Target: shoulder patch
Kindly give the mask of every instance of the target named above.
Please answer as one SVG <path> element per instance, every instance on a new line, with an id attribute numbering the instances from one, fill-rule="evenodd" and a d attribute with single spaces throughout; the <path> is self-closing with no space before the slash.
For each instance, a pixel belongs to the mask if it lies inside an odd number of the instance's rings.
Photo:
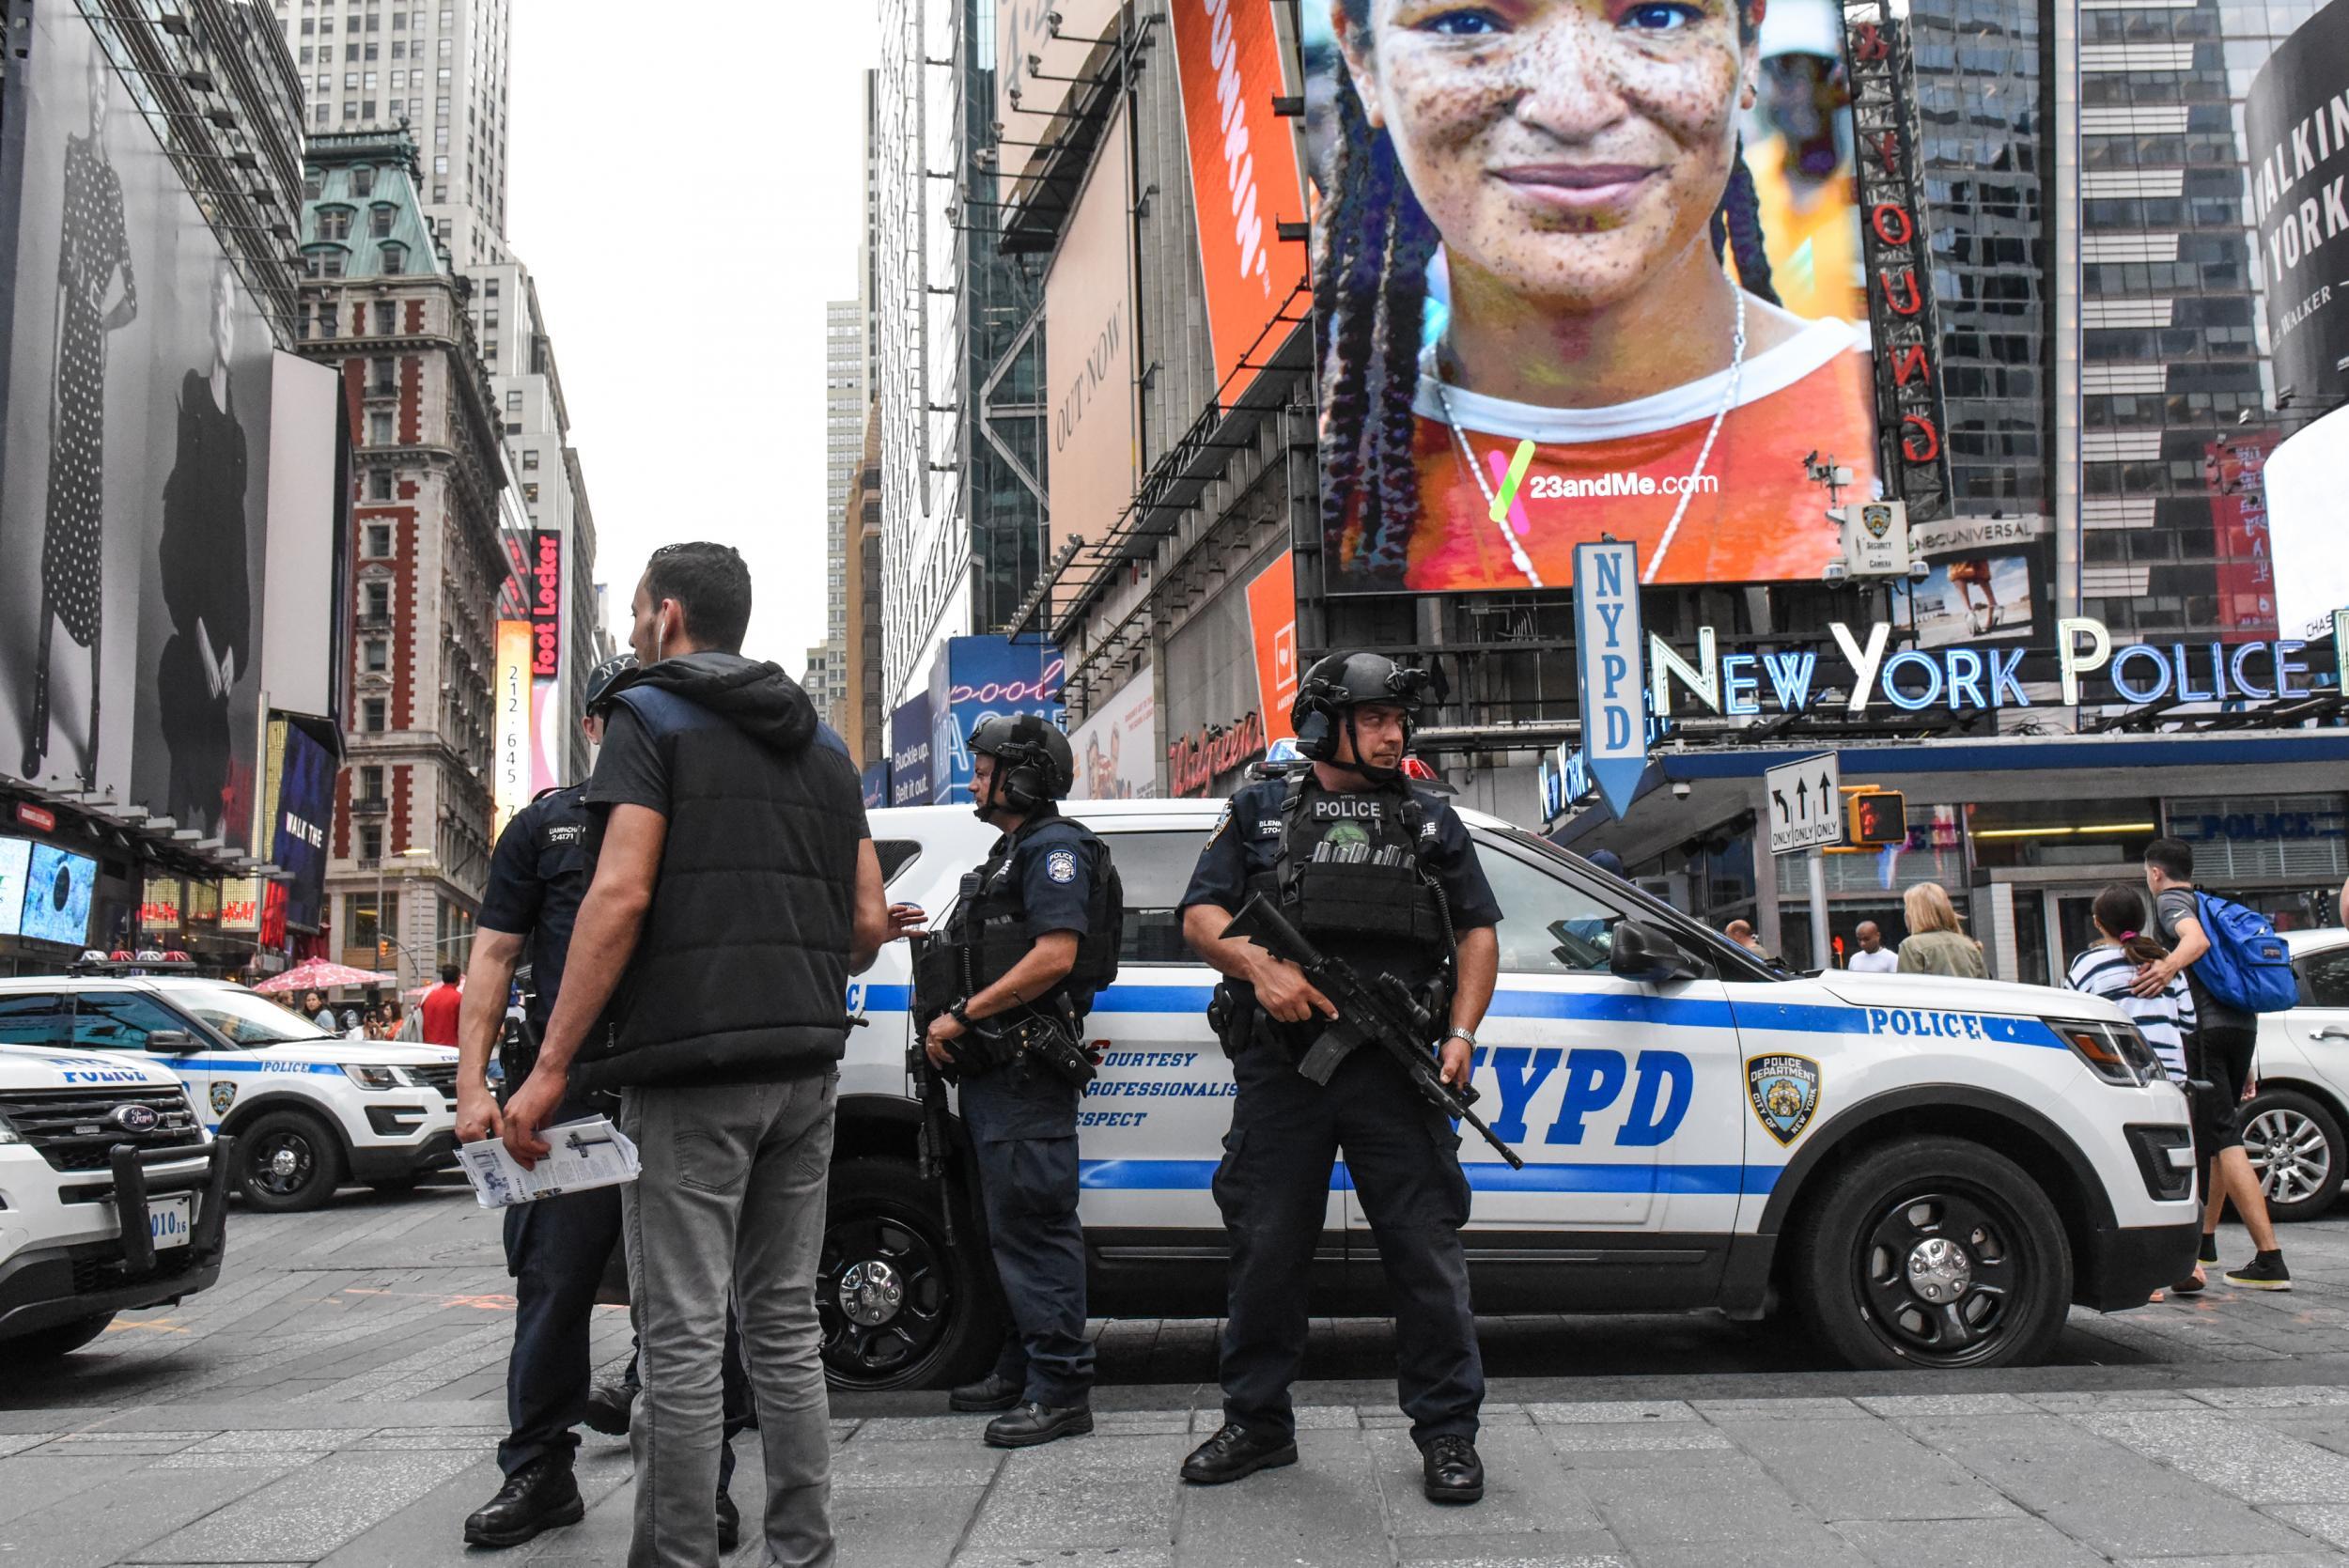
<path id="1" fill-rule="evenodd" d="M 1074 851 L 1067 848 L 1054 848 L 1048 855 L 1045 867 L 1046 875 L 1050 881 L 1064 885 L 1073 883 L 1077 874 L 1077 862 Z"/>

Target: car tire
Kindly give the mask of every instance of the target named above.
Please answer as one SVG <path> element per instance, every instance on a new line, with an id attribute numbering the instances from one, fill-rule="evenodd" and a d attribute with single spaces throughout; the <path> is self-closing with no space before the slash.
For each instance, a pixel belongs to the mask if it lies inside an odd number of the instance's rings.
<path id="1" fill-rule="evenodd" d="M 98 1338 L 114 1320 L 115 1312 L 105 1312 L 69 1321 L 0 1342 L 0 1353 L 29 1361 L 58 1358 L 78 1350 Z"/>
<path id="2" fill-rule="evenodd" d="M 2072 1292 L 2072 1257 L 2061 1217 L 2036 1181 L 2015 1162 L 1976 1143 L 1926 1135 L 1903 1139 L 1866 1151 L 1840 1171 L 1797 1223 L 1788 1292 L 1803 1319 L 1835 1354 L 1854 1368 L 1987 1368 L 2037 1362 L 2063 1327 Z"/>
<path id="3" fill-rule="evenodd" d="M 267 1110 L 237 1129 L 240 1146 L 237 1152 L 239 1189 L 247 1204 L 261 1212 L 287 1213 L 317 1209 L 330 1199 L 343 1179 L 343 1162 L 339 1138 L 319 1118 L 298 1110 Z"/>
<path id="4" fill-rule="evenodd" d="M 1002 1347 L 1005 1323 L 963 1181 L 956 1181 L 955 1245 L 946 1243 L 939 1183 L 923 1179 L 912 1163 L 884 1157 L 842 1159 L 832 1169 L 817 1288 L 826 1376 L 833 1389 L 855 1391 L 948 1387 L 976 1378 L 991 1367 Z"/>
<path id="5" fill-rule="evenodd" d="M 2279 1223 L 2315 1219 L 2329 1210 L 2340 1194 L 2345 1172 L 2343 1137 L 2340 1122 L 2324 1105 L 2303 1093 L 2281 1088 L 2263 1091 L 2242 1108 L 2241 1120 L 2246 1151 L 2260 1174 L 2270 1219 Z"/>

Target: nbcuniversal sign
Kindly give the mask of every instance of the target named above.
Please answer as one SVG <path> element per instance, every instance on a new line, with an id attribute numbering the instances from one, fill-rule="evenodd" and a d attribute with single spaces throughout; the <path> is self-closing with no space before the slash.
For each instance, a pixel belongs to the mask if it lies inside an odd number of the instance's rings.
<path id="1" fill-rule="evenodd" d="M 1822 655 L 1813 649 L 1719 655 L 1714 628 L 1699 628 L 1693 660 L 1653 635 L 1649 642 L 1650 714 L 1668 722 L 1675 684 L 1693 706 L 1730 716 L 1807 712 L 1825 705 L 1833 691 L 1845 713 L 1864 716 L 1878 703 L 1901 711 L 1972 711 L 2032 706 L 2020 675 L 2027 647 L 1888 650 L 1892 628 L 1885 622 L 1870 625 L 1864 641 L 1843 622 L 1828 626 L 1849 673 L 1822 673 Z M 2266 639 L 2239 643 L 2129 644 L 2116 647 L 2107 627 L 2097 619 L 2074 618 L 2058 621 L 2056 653 L 2062 706 L 2143 705 L 2166 701 L 2260 701 L 2312 695 L 2302 639 Z M 2341 624 L 2349 613 L 2336 615 L 2336 647 L 2343 643 Z"/>

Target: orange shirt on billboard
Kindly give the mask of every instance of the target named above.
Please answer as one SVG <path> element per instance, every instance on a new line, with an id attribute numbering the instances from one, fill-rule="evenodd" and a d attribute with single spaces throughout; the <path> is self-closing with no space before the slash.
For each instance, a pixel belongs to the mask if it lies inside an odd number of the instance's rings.
<path id="1" fill-rule="evenodd" d="M 1665 583 L 1815 581 L 1841 553 L 1840 530 L 1825 514 L 1827 493 L 1806 476 L 1802 458 L 1814 450 L 1853 470 L 1856 500 L 1868 497 L 1875 474 L 1870 366 L 1861 332 L 1842 321 L 1813 321 L 1784 344 L 1750 356 L 1698 488 L 1655 576 L 1648 576 L 1728 384 L 1728 372 L 1608 409 L 1547 409 L 1448 388 L 1451 411 L 1495 488 L 1521 439 L 1537 442 L 1510 524 L 1545 586 L 1570 584 L 1574 545 L 1607 535 L 1637 543 L 1642 578 Z M 1420 473 L 1421 517 L 1409 542 L 1406 585 L 1419 591 L 1504 589 L 1528 585 L 1490 514 L 1486 490 L 1465 465 L 1436 385 L 1423 374 L 1417 396 L 1414 443 Z"/>
<path id="2" fill-rule="evenodd" d="M 1788 145 L 1781 135 L 1748 147 L 1745 157 L 1755 184 L 1759 224 L 1771 262 L 1773 289 L 1783 308 L 1804 318 L 1865 320 L 1867 308 L 1856 179 L 1848 163 L 1840 166 L 1827 181 L 1808 182 L 1799 194 L 1786 172 Z"/>

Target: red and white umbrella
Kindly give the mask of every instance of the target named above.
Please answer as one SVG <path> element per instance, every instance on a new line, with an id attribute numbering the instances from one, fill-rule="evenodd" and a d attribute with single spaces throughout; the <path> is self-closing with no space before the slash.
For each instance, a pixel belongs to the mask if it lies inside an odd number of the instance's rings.
<path id="1" fill-rule="evenodd" d="M 395 974 L 365 970 L 319 959 L 312 959 L 280 974 L 258 983 L 252 988 L 262 993 L 274 994 L 316 989 L 323 991 L 344 986 L 397 986 L 398 977 Z"/>

